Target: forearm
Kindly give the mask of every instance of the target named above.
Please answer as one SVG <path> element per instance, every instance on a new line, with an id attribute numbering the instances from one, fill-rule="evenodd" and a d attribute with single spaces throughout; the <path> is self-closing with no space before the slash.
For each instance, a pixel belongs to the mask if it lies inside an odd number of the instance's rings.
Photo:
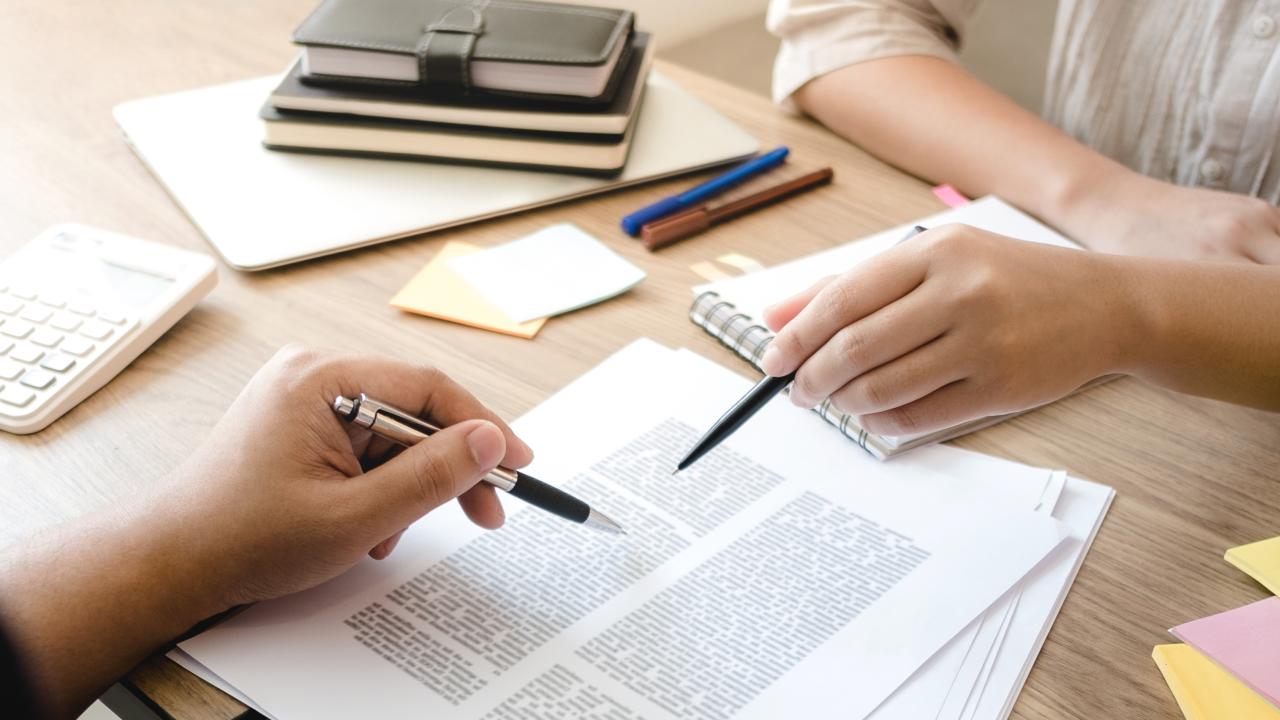
<path id="1" fill-rule="evenodd" d="M 1177 391 L 1280 412 L 1280 267 L 1237 264 L 1177 261 L 1099 255 L 1098 261 L 1109 264 L 1124 284 L 1124 299 L 1116 310 L 1131 320 L 1121 325 L 1121 359 L 1116 369 Z"/>
<path id="2" fill-rule="evenodd" d="M 1125 167 L 1089 149 L 946 60 L 923 56 L 899 56 L 868 61 L 845 67 L 808 82 L 793 96 L 799 107 L 834 130 L 884 160 L 932 182 L 948 182 L 970 195 L 997 194 L 1072 234 L 1099 187 L 1129 173 Z"/>
<path id="3" fill-rule="evenodd" d="M 62 526 L 6 550 L 0 560 L 0 612 L 45 712 L 52 718 L 74 717 L 109 685 L 153 651 L 218 609 L 200 600 L 200 583 L 183 556 L 193 549 L 177 534 L 166 530 L 166 518 L 112 511 Z"/>

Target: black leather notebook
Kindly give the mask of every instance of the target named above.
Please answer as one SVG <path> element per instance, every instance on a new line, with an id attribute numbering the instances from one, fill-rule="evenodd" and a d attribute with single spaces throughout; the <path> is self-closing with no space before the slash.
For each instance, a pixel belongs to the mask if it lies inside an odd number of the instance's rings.
<path id="1" fill-rule="evenodd" d="M 623 60 L 635 19 L 632 11 L 518 0 L 325 0 L 294 32 L 293 40 L 304 47 L 303 68 L 308 81 L 398 87 L 419 87 L 426 95 L 490 93 L 607 103 L 617 69 Z"/>
<path id="2" fill-rule="evenodd" d="M 463 97 L 425 97 L 415 88 L 381 87 L 330 87 L 303 82 L 300 59 L 290 70 L 270 97 L 271 105 L 283 112 L 315 112 L 467 126 L 550 132 L 594 134 L 612 136 L 614 143 L 621 138 L 638 107 L 652 63 L 654 44 L 648 33 L 633 34 L 629 58 L 618 76 L 618 88 L 611 101 L 604 104 L 593 104 L 533 101 L 490 95 Z"/>

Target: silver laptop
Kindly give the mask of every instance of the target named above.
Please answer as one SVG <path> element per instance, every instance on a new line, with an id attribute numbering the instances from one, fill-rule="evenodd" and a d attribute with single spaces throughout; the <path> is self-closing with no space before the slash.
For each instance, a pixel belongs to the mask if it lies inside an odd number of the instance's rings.
<path id="1" fill-rule="evenodd" d="M 240 270 L 259 270 L 536 207 L 741 159 L 759 151 L 758 140 L 657 73 L 650 75 L 628 164 L 620 176 L 609 178 L 432 163 L 322 156 L 269 151 L 263 147 L 258 111 L 278 80 L 275 76 L 122 103 L 113 114 L 136 152 L 228 264 Z"/>

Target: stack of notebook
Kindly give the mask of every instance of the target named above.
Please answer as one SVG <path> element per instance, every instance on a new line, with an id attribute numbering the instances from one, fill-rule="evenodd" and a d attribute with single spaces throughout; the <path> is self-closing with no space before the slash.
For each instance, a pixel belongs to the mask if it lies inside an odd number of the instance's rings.
<path id="1" fill-rule="evenodd" d="M 650 35 L 635 31 L 632 11 L 536 2 L 470 2 L 455 0 L 326 0 L 297 29 L 292 38 L 303 50 L 262 109 L 266 145 L 271 149 L 509 166 L 605 175 L 620 173 L 625 165 L 653 53 Z"/>

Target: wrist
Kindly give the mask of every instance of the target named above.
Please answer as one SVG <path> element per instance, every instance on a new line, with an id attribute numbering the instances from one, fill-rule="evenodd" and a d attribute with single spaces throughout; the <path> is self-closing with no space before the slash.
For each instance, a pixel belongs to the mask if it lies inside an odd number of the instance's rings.
<path id="1" fill-rule="evenodd" d="M 205 524 L 174 507 L 182 498 L 165 498 L 163 493 L 125 521 L 134 536 L 138 554 L 134 571 L 138 582 L 150 583 L 150 593 L 155 601 L 152 611 L 165 619 L 166 630 L 173 638 L 206 619 L 230 608 L 218 578 L 225 559 L 218 556 L 218 543 L 202 530 Z"/>
<path id="2" fill-rule="evenodd" d="M 1118 374 L 1140 375 L 1162 337 L 1164 322 L 1164 304 L 1159 301 L 1153 270 L 1145 259 L 1116 255 L 1089 253 L 1090 262 L 1094 264 L 1100 281 L 1100 295 L 1106 299 L 1097 310 L 1106 328 L 1106 351 L 1099 355 L 1105 359 L 1099 375 Z"/>
<path id="3" fill-rule="evenodd" d="M 1055 174 L 1045 180 L 1038 198 L 1038 207 L 1032 209 L 1037 215 L 1081 244 L 1091 246 L 1109 217 L 1113 216 L 1117 206 L 1123 207 L 1125 201 L 1120 199 L 1132 193 L 1134 185 L 1148 179 L 1115 161 L 1092 151 L 1087 151 L 1073 162 L 1063 163 Z"/>

